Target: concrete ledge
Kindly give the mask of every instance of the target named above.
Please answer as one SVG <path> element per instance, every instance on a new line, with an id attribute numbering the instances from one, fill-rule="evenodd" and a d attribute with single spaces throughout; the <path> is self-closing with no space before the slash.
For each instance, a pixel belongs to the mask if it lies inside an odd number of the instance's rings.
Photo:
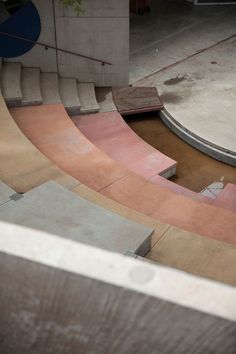
<path id="1" fill-rule="evenodd" d="M 162 120 L 174 133 L 186 142 L 195 148 L 204 153 L 210 156 L 215 159 L 233 166 L 236 166 L 236 153 L 222 148 L 211 143 L 203 139 L 187 129 L 181 124 L 175 120 L 173 116 L 165 109 L 162 109 L 159 113 Z"/>

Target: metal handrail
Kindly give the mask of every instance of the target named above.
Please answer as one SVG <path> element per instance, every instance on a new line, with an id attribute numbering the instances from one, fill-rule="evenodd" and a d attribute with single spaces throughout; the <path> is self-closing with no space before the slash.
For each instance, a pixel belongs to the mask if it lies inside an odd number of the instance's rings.
<path id="1" fill-rule="evenodd" d="M 5 32 L 0 31 L 0 35 L 3 35 L 7 37 L 16 39 L 41 46 L 47 49 L 49 48 L 54 50 L 59 51 L 76 56 L 89 60 L 101 63 L 103 66 L 106 65 L 112 65 L 112 63 L 102 60 L 92 57 L 81 54 L 64 49 L 52 46 L 38 41 L 34 41 L 23 37 Z"/>

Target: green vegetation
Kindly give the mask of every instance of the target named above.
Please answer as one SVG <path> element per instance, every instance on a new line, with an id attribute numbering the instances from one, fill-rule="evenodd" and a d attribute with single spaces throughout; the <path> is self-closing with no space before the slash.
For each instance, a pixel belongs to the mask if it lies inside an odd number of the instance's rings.
<path id="1" fill-rule="evenodd" d="M 66 8 L 67 7 L 73 7 L 77 14 L 78 16 L 82 11 L 82 1 L 84 0 L 60 0 Z"/>

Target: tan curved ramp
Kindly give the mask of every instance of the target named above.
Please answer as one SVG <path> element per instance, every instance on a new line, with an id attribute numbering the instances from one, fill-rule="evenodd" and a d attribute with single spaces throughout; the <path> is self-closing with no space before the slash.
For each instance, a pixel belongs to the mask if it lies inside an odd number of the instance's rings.
<path id="1" fill-rule="evenodd" d="M 158 219 L 165 223 L 173 225 L 198 234 L 232 243 L 236 243 L 236 213 L 219 208 L 211 206 L 184 196 L 176 194 L 166 189 L 159 187 L 126 170 L 99 150 L 84 137 L 73 124 L 61 104 L 41 106 L 12 109 L 11 111 L 15 120 L 23 131 L 40 150 L 62 168 L 83 183 L 116 201 L 140 212 Z"/>
<path id="2" fill-rule="evenodd" d="M 81 182 L 86 184 L 95 190 L 99 190 L 113 183 L 119 179 L 129 174 L 129 171 L 124 169 L 106 155 L 99 150 L 87 140 L 84 136 L 74 125 L 61 104 L 45 105 L 34 107 L 30 107 L 11 109 L 10 111 L 19 127 L 23 132 L 43 154 L 49 158 L 59 167 Z"/>
<path id="3" fill-rule="evenodd" d="M 80 183 L 73 178 L 62 171 L 43 155 L 22 133 L 12 118 L 6 106 L 4 99 L 0 96 L 0 179 L 9 186 L 19 193 L 25 192 L 49 180 L 54 180 L 61 184 L 67 188 L 71 189 Z"/>
<path id="4" fill-rule="evenodd" d="M 81 185 L 72 190 L 78 195 L 100 206 L 127 218 L 133 221 L 141 223 L 146 226 L 153 228 L 154 232 L 152 236 L 152 249 L 145 257 L 154 262 L 179 269 L 180 270 L 227 284 L 236 286 L 236 273 L 233 265 L 236 264 L 236 246 L 225 243 L 185 231 L 161 222 L 153 218 L 137 212 L 120 204 L 81 184 Z"/>

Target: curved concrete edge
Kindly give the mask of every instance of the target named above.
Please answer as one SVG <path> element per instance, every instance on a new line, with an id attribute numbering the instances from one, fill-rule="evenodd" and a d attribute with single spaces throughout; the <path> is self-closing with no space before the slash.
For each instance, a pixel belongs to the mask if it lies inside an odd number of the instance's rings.
<path id="1" fill-rule="evenodd" d="M 0 255 L 7 255 L 15 257 L 22 260 L 27 260 L 37 264 L 46 266 L 92 279 L 104 283 L 113 285 L 117 289 L 120 287 L 149 296 L 167 301 L 208 314 L 235 322 L 236 320 L 236 288 L 212 281 L 170 268 L 146 262 L 145 264 L 139 260 L 69 240 L 64 239 L 57 236 L 12 224 L 0 222 Z"/>
<path id="2" fill-rule="evenodd" d="M 160 117 L 165 125 L 178 136 L 183 140 L 198 150 L 215 159 L 230 165 L 236 166 L 236 155 L 234 152 L 226 150 L 209 142 L 198 136 L 186 128 L 181 124 L 164 108 L 164 109 L 159 112 Z"/>

